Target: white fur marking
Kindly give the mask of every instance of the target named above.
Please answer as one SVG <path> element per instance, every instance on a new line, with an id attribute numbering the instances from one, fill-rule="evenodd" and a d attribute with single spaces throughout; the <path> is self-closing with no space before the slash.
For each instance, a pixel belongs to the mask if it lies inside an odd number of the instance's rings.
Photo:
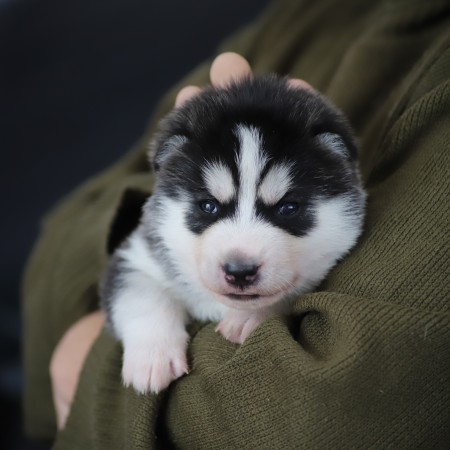
<path id="1" fill-rule="evenodd" d="M 292 185 L 293 180 L 292 179 L 291 166 L 287 164 L 277 164 L 272 166 L 263 180 L 259 188 L 258 195 L 265 204 L 270 205 L 274 205 L 279 202 L 284 195 L 285 195 Z"/>
<path id="2" fill-rule="evenodd" d="M 193 317 L 202 320 L 220 320 L 225 309 L 223 305 L 215 301 L 211 301 L 211 293 L 206 291 L 200 279 L 197 266 L 198 254 L 198 239 L 184 224 L 187 209 L 191 207 L 190 203 L 169 198 L 164 198 L 166 215 L 159 225 L 159 233 L 167 251 L 167 257 L 176 264 L 177 274 L 170 274 L 164 278 L 164 286 L 168 289 L 173 290 L 176 298 L 183 303 Z"/>
<path id="3" fill-rule="evenodd" d="M 310 255 L 311 262 L 313 257 L 322 258 L 325 256 L 335 255 L 335 261 L 340 258 L 352 248 L 356 241 L 361 231 L 362 223 L 362 216 L 359 210 L 354 211 L 355 201 L 345 195 L 326 200 L 324 199 L 318 200 L 315 207 L 316 213 L 316 225 L 303 240 L 306 249 Z"/>
<path id="4" fill-rule="evenodd" d="M 240 175 L 240 184 L 238 206 L 238 218 L 243 219 L 250 220 L 254 217 L 256 196 L 256 189 L 262 171 L 267 161 L 267 158 L 264 153 L 262 147 L 261 137 L 256 128 L 238 125 L 236 129 L 240 144 L 240 151 L 237 163 Z"/>
<path id="5" fill-rule="evenodd" d="M 235 195 L 236 190 L 230 170 L 226 166 L 219 162 L 213 162 L 203 167 L 203 177 L 207 188 L 211 195 L 220 202 L 225 203 L 230 201 Z"/>

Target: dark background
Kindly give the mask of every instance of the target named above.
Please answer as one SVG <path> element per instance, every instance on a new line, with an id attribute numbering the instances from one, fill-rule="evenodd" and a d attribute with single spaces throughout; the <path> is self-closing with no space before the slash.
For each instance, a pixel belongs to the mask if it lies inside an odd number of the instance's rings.
<path id="1" fill-rule="evenodd" d="M 20 400 L 23 382 L 20 359 L 20 283 L 24 264 L 38 233 L 40 217 L 59 199 L 87 178 L 115 161 L 136 141 L 144 129 L 152 109 L 164 91 L 205 58 L 211 56 L 222 39 L 258 15 L 269 0 L 0 0 L 0 148 L 2 159 L 0 167 L 1 216 L 0 297 L 0 449 L 46 449 L 48 445 L 29 442 L 21 433 Z"/>

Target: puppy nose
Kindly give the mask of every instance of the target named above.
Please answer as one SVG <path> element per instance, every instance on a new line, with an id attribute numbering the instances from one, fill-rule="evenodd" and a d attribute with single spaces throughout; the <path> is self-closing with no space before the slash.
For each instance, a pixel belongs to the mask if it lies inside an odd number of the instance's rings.
<path id="1" fill-rule="evenodd" d="M 257 274 L 259 267 L 258 265 L 252 263 L 234 262 L 224 263 L 223 269 L 225 273 L 225 278 L 228 283 L 239 287 L 243 287 L 248 286 L 254 283 L 257 277 Z"/>

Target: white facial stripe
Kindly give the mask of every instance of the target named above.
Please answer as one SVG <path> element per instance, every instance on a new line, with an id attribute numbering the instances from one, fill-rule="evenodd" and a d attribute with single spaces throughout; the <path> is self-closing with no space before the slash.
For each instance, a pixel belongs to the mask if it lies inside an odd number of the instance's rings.
<path id="1" fill-rule="evenodd" d="M 274 205 L 285 195 L 292 185 L 292 176 L 291 165 L 286 163 L 284 164 L 277 164 L 271 167 L 260 185 L 258 194 L 262 201 L 267 205 Z"/>
<path id="2" fill-rule="evenodd" d="M 267 161 L 267 157 L 264 154 L 262 147 L 261 137 L 256 128 L 242 125 L 238 125 L 236 129 L 240 144 L 240 153 L 237 162 L 240 178 L 240 184 L 238 204 L 238 217 L 241 219 L 250 219 L 254 216 L 256 196 L 256 188 L 262 171 Z"/>
<path id="3" fill-rule="evenodd" d="M 203 168 L 203 177 L 207 188 L 211 195 L 220 202 L 223 203 L 229 202 L 235 195 L 236 190 L 231 172 L 228 167 L 218 162 L 212 162 Z"/>

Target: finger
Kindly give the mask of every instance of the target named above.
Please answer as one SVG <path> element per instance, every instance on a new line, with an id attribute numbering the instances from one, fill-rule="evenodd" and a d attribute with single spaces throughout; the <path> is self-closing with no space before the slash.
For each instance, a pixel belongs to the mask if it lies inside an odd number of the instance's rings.
<path id="1" fill-rule="evenodd" d="M 251 68 L 247 60 L 237 53 L 227 52 L 217 56 L 213 62 L 210 69 L 210 79 L 212 84 L 217 87 L 223 87 L 232 81 L 238 80 L 245 77 L 251 76 L 252 72 Z"/>
<path id="2" fill-rule="evenodd" d="M 65 393 L 61 391 L 58 387 L 52 384 L 52 388 L 53 402 L 55 410 L 56 416 L 57 428 L 60 430 L 64 428 L 66 421 L 70 411 L 70 405 L 66 398 Z"/>
<path id="3" fill-rule="evenodd" d="M 56 408 L 57 412 L 57 427 L 60 431 L 61 430 L 65 427 L 69 414 L 70 410 L 70 405 L 60 403 L 58 408 Z"/>
<path id="4" fill-rule="evenodd" d="M 305 81 L 301 79 L 297 79 L 293 78 L 288 80 L 289 85 L 294 88 L 310 90 L 314 90 L 314 89 L 310 84 Z"/>
<path id="5" fill-rule="evenodd" d="M 180 106 L 188 100 L 198 94 L 201 90 L 198 86 L 194 86 L 190 85 L 181 89 L 178 93 L 175 102 L 175 106 L 178 107 Z"/>

